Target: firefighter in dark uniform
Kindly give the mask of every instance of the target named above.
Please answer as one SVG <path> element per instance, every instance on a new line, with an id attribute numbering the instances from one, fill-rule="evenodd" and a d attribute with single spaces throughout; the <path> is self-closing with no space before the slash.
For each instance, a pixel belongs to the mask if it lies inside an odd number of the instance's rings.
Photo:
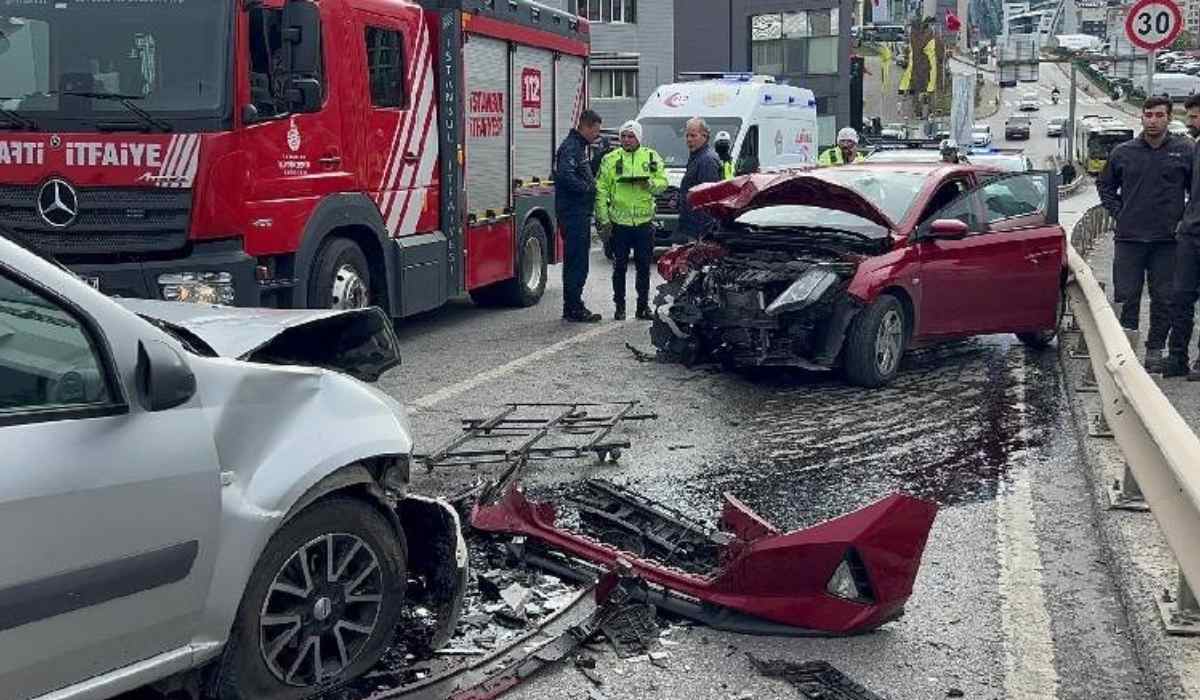
<path id="1" fill-rule="evenodd" d="M 591 217 L 595 207 L 596 184 L 587 148 L 599 137 L 602 119 L 595 111 L 585 110 L 581 115 L 577 125 L 558 148 L 555 159 L 555 179 L 556 213 L 563 232 L 564 253 L 563 266 L 563 319 L 572 322 L 593 323 L 601 321 L 601 316 L 584 307 L 582 295 L 588 274 L 591 237 Z"/>

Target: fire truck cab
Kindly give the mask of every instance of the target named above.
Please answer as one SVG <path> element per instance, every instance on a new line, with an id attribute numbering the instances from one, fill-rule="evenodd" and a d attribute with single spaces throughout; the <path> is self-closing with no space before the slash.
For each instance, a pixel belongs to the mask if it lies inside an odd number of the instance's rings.
<path id="1" fill-rule="evenodd" d="M 382 306 L 396 317 L 427 311 L 465 293 L 484 304 L 533 305 L 543 296 L 547 264 L 559 258 L 552 178 L 553 151 L 584 109 L 589 35 L 586 21 L 526 0 L 69 0 L 45 3 L 7 3 L 0 8 L 0 233 L 57 260 L 106 293 L 131 297 L 283 308 Z"/>

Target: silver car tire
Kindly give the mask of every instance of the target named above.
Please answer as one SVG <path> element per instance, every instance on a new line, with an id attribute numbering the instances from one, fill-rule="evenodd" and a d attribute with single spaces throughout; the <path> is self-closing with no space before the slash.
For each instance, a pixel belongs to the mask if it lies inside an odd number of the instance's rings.
<path id="1" fill-rule="evenodd" d="M 222 700 L 299 700 L 338 688 L 375 665 L 392 640 L 404 606 L 408 551 L 403 537 L 379 511 L 367 503 L 346 497 L 316 502 L 284 525 L 269 541 L 249 579 L 216 676 L 216 696 Z"/>

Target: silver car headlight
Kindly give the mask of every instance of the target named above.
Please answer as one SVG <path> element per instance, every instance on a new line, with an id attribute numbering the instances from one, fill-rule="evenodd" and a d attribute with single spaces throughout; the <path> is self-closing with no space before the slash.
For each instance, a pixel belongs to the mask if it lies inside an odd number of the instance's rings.
<path id="1" fill-rule="evenodd" d="M 799 311 L 817 302 L 830 288 L 838 279 L 838 275 L 827 267 L 819 266 L 813 266 L 807 270 L 788 288 L 766 307 L 765 313 L 770 316 L 774 316 L 785 313 Z"/>
<path id="2" fill-rule="evenodd" d="M 235 300 L 235 289 L 232 275 L 228 272 L 181 272 L 160 274 L 157 279 L 163 299 L 169 301 L 209 304 L 232 305 Z"/>

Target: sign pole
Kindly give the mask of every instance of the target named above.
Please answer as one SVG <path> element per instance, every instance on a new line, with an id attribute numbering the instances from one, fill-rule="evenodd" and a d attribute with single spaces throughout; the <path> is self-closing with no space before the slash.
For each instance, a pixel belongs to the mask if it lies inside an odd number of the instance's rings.
<path id="1" fill-rule="evenodd" d="M 1066 151 L 1065 158 L 1068 163 L 1075 162 L 1073 147 L 1076 126 L 1075 122 L 1076 116 L 1077 65 L 1073 60 L 1071 64 L 1069 96 L 1069 109 L 1066 133 Z"/>
<path id="2" fill-rule="evenodd" d="M 1156 60 L 1157 50 L 1152 50 L 1148 52 L 1147 79 L 1145 93 L 1147 97 L 1151 96 L 1153 93 L 1153 80 L 1156 67 Z"/>

